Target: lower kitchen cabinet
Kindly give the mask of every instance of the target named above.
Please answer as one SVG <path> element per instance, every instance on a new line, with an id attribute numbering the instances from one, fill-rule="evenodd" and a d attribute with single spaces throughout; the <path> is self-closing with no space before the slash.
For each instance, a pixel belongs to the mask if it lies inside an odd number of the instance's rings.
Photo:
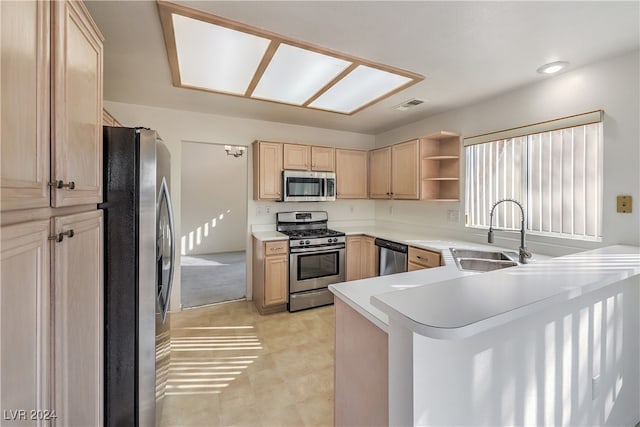
<path id="1" fill-rule="evenodd" d="M 348 236 L 346 240 L 346 281 L 368 278 L 377 276 L 377 251 L 374 243 L 375 239 L 372 237 L 360 235 Z"/>
<path id="2" fill-rule="evenodd" d="M 50 324 L 50 245 L 48 238 L 50 225 L 48 219 L 15 225 L 1 227 L 0 290 L 0 405 L 4 411 L 29 410 L 51 410 L 56 408 L 52 405 L 50 393 L 50 365 L 51 361 L 50 342 L 51 335 Z"/>
<path id="3" fill-rule="evenodd" d="M 441 257 L 440 253 L 427 250 L 410 246 L 408 252 L 408 271 L 413 271 L 428 268 L 439 267 L 441 264 Z"/>
<path id="4" fill-rule="evenodd" d="M 252 265 L 253 275 L 253 300 L 256 307 L 261 314 L 267 314 L 286 310 L 286 305 L 288 298 L 288 272 L 289 268 L 288 255 L 288 240 L 271 241 L 263 242 L 255 238 L 253 240 L 253 261 Z"/>
<path id="5" fill-rule="evenodd" d="M 103 419 L 103 217 L 101 210 L 52 218 L 54 234 L 59 241 L 53 240 L 53 265 L 54 295 L 53 299 L 54 321 L 54 394 L 58 425 L 103 425 Z"/>
<path id="6" fill-rule="evenodd" d="M 0 270 L 0 405 L 8 410 L 25 409 L 29 418 L 29 410 L 41 410 L 44 417 L 48 415 L 55 416 L 55 425 L 102 425 L 103 421 L 103 285 L 103 222 L 102 211 L 97 210 L 1 227 L 2 252 Z"/>

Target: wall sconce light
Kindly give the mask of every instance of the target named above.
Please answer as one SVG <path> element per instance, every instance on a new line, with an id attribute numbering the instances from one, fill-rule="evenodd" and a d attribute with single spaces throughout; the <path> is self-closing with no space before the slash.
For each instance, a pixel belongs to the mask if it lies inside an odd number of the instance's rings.
<path id="1" fill-rule="evenodd" d="M 242 146 L 237 146 L 232 148 L 230 145 L 225 145 L 225 150 L 227 154 L 227 155 L 235 157 L 241 157 L 244 153 L 246 149 L 246 147 Z"/>

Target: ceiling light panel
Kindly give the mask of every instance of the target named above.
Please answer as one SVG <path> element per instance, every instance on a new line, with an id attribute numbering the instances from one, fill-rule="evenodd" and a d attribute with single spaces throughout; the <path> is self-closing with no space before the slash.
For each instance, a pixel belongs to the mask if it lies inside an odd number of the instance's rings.
<path id="1" fill-rule="evenodd" d="M 363 65 L 360 65 L 315 100 L 309 104 L 310 107 L 315 108 L 349 114 L 358 109 L 391 92 L 412 81 L 411 78 Z"/>
<path id="2" fill-rule="evenodd" d="M 270 42 L 269 39 L 238 31 L 179 15 L 173 14 L 172 16 L 180 78 L 183 85 L 236 94 L 244 94 L 247 89 L 264 54 Z"/>
<path id="3" fill-rule="evenodd" d="M 298 105 L 302 105 L 348 67 L 353 63 L 351 62 L 309 50 L 300 48 L 285 44 L 280 44 L 254 91 L 252 97 L 271 100 Z"/>

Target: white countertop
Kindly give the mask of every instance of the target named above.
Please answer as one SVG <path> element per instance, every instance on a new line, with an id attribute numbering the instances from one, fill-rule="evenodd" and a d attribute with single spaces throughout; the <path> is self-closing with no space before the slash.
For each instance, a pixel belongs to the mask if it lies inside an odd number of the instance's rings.
<path id="1" fill-rule="evenodd" d="M 261 241 L 287 240 L 288 240 L 288 236 L 279 232 L 275 231 L 253 231 L 252 236 Z"/>
<path id="2" fill-rule="evenodd" d="M 640 274 L 640 248 L 634 246 L 616 245 L 496 271 L 479 274 L 468 277 L 461 277 L 409 289 L 403 292 L 383 293 L 371 297 L 371 305 L 397 320 L 416 333 L 436 339 L 455 339 L 464 338 L 509 322 L 529 314 L 589 293 L 633 276 Z"/>

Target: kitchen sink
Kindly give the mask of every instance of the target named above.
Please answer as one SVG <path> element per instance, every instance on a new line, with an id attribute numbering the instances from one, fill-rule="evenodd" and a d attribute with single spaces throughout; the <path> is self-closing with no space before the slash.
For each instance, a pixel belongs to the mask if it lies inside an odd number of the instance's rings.
<path id="1" fill-rule="evenodd" d="M 496 270 L 511 267 L 518 265 L 518 263 L 514 261 L 495 260 L 481 259 L 474 259 L 465 258 L 456 260 L 460 270 L 481 271 L 483 272 Z"/>
<path id="2" fill-rule="evenodd" d="M 466 249 L 461 249 L 451 248 L 451 252 L 459 269 L 465 271 L 472 271 L 483 272 L 496 270 L 516 266 L 520 264 L 516 261 L 518 254 L 512 253 L 497 251 L 486 251 Z"/>

